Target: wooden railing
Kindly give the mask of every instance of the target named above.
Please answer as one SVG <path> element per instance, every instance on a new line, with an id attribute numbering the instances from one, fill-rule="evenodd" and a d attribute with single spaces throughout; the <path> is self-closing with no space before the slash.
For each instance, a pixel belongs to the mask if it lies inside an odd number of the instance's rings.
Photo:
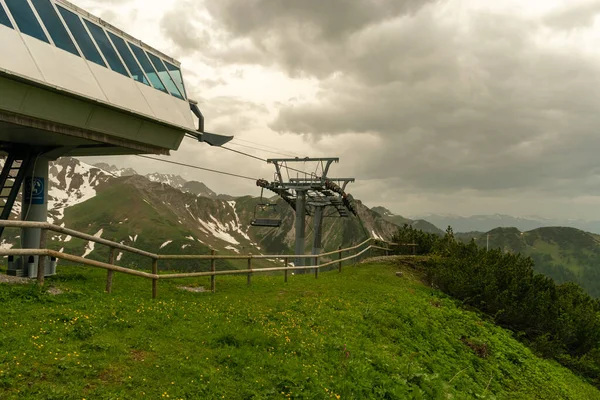
<path id="1" fill-rule="evenodd" d="M 306 270 L 313 270 L 317 279 L 321 269 L 337 264 L 339 272 L 342 272 L 343 262 L 357 259 L 372 250 L 381 250 L 388 256 L 394 246 L 406 246 L 416 248 L 416 244 L 397 244 L 378 239 L 370 238 L 355 246 L 325 253 L 314 255 L 217 255 L 214 249 L 210 255 L 161 255 L 148 252 L 132 247 L 49 223 L 17 221 L 0 221 L 0 226 L 7 228 L 28 228 L 41 229 L 40 249 L 0 249 L 0 257 L 13 256 L 39 256 L 37 280 L 40 285 L 44 285 L 45 257 L 51 257 L 88 266 L 107 270 L 106 292 L 111 293 L 114 272 L 122 273 L 152 280 L 152 297 L 157 298 L 158 280 L 200 277 L 211 277 L 211 291 L 215 292 L 217 275 L 247 275 L 247 283 L 251 284 L 252 275 L 257 273 L 284 272 L 284 278 L 287 283 L 289 271 Z M 66 235 L 109 247 L 109 259 L 106 263 L 64 253 L 46 248 L 48 231 Z M 159 264 L 160 260 L 211 260 L 211 271 L 184 273 L 159 273 Z M 115 250 L 127 252 L 148 258 L 152 261 L 152 272 L 150 273 L 115 265 Z M 247 260 L 247 270 L 216 270 L 216 260 Z M 282 260 L 285 266 L 269 268 L 253 268 L 253 260 Z M 314 265 L 306 266 L 290 266 L 289 260 L 302 259 L 314 261 Z M 321 263 L 322 259 L 330 258 L 337 255 L 336 259 Z M 344 257 L 344 253 L 354 253 Z"/>

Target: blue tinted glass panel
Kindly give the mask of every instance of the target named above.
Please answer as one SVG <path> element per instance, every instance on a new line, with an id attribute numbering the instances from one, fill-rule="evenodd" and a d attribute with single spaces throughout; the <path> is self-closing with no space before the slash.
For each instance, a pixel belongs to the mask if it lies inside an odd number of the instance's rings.
<path id="1" fill-rule="evenodd" d="M 132 50 L 149 80 L 150 80 L 153 87 L 166 93 L 168 93 L 161 81 L 158 75 L 152 66 L 145 53 L 142 49 L 130 43 L 129 44 Z"/>
<path id="2" fill-rule="evenodd" d="M 39 16 L 55 44 L 59 48 L 67 51 L 75 55 L 79 56 L 79 53 L 76 47 L 59 17 L 49 0 L 32 0 L 32 3 L 37 11 Z"/>
<path id="3" fill-rule="evenodd" d="M 127 45 L 125 41 L 121 38 L 115 35 L 108 31 L 109 36 L 126 65 L 130 72 L 134 80 L 145 84 L 151 86 L 148 80 L 145 76 L 142 70 L 137 63 L 133 55 Z"/>
<path id="4" fill-rule="evenodd" d="M 0 24 L 4 25 L 8 27 L 13 28 L 12 24 L 9 19 L 8 16 L 3 8 L 1 4 L 0 5 Z"/>
<path id="5" fill-rule="evenodd" d="M 23 33 L 48 43 L 49 42 L 42 28 L 27 1 L 21 0 L 6 0 L 6 4 L 16 23 L 20 31 Z"/>
<path id="6" fill-rule="evenodd" d="M 89 30 L 112 70 L 121 74 L 125 76 L 129 77 L 129 75 L 123 64 L 120 60 L 117 54 L 105 33 L 104 29 L 94 24 L 89 21 L 85 20 L 85 22 Z"/>
<path id="7" fill-rule="evenodd" d="M 164 62 L 171 77 L 181 93 L 186 97 L 187 97 L 181 71 L 179 68 L 165 61 L 166 62 Z"/>
<path id="8" fill-rule="evenodd" d="M 183 100 L 183 96 L 179 92 L 177 87 L 173 81 L 161 60 L 156 56 L 150 53 L 147 53 L 151 61 L 155 68 L 158 72 L 159 76 L 164 84 L 165 84 L 168 90 L 172 95 L 177 97 Z"/>
<path id="9" fill-rule="evenodd" d="M 99 65 L 106 67 L 106 65 L 82 23 L 78 15 L 57 5 L 59 11 L 63 17 L 68 27 L 84 55 L 86 59 Z"/>

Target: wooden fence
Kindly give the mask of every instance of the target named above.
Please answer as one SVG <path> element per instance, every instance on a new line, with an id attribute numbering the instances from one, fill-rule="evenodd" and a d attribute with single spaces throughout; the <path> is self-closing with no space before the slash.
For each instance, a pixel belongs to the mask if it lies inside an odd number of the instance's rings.
<path id="1" fill-rule="evenodd" d="M 0 221 L 0 226 L 7 228 L 34 228 L 41 229 L 40 249 L 0 249 L 0 257 L 13 256 L 39 256 L 37 280 L 39 285 L 44 285 L 45 258 L 51 257 L 91 267 L 101 268 L 107 270 L 106 292 L 111 293 L 114 273 L 117 272 L 140 277 L 152 280 L 152 297 L 157 298 L 158 280 L 200 277 L 211 277 L 211 291 L 215 292 L 215 284 L 216 276 L 223 275 L 247 275 L 247 281 L 250 286 L 253 274 L 259 273 L 284 272 L 284 278 L 287 283 L 289 271 L 312 270 L 317 279 L 320 270 L 337 264 L 338 272 L 342 271 L 343 262 L 357 259 L 372 250 L 381 250 L 388 256 L 394 246 L 406 246 L 416 248 L 416 244 L 397 244 L 377 239 L 371 238 L 355 246 L 316 255 L 217 255 L 214 249 L 210 255 L 159 255 L 56 225 L 38 222 L 13 221 Z M 64 253 L 46 248 L 48 231 L 63 234 L 109 247 L 109 257 L 106 263 Z M 159 273 L 159 260 L 211 260 L 211 271 L 186 273 Z M 145 257 L 152 261 L 152 272 L 150 273 L 115 265 L 115 254 L 116 250 L 127 252 Z M 247 270 L 216 270 L 216 260 L 247 260 Z M 253 268 L 253 260 L 264 260 L 283 261 L 283 267 L 263 268 Z M 300 258 L 313 261 L 315 265 L 305 266 L 291 266 L 289 261 Z"/>

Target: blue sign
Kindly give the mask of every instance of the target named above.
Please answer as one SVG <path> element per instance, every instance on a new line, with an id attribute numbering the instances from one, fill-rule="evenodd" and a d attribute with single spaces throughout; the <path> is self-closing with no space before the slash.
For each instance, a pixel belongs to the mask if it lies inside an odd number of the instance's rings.
<path id="1" fill-rule="evenodd" d="M 44 178 L 36 177 L 29 177 L 25 179 L 25 187 L 24 185 L 25 193 L 25 203 L 35 205 L 43 205 L 45 202 L 45 182 Z"/>

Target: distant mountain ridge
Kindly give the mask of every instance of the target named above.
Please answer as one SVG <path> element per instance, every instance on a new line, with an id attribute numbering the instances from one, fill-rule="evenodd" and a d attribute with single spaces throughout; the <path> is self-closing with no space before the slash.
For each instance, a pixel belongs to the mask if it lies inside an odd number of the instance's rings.
<path id="1" fill-rule="evenodd" d="M 445 229 L 448 226 L 452 226 L 455 232 L 486 232 L 498 227 L 515 227 L 521 231 L 528 231 L 543 227 L 561 226 L 574 228 L 593 233 L 600 234 L 600 221 L 592 221 L 569 219 L 557 219 L 538 217 L 516 217 L 502 214 L 486 215 L 475 215 L 467 217 L 463 216 L 447 214 L 428 214 L 418 217 L 425 219 L 441 229 Z"/>
<path id="2" fill-rule="evenodd" d="M 440 229 L 433 224 L 429 222 L 422 219 L 414 220 L 403 217 L 399 215 L 396 215 L 389 210 L 383 207 L 373 207 L 371 210 L 377 213 L 382 216 L 386 220 L 395 224 L 401 227 L 405 224 L 411 226 L 416 229 L 421 230 L 428 233 L 435 233 L 433 234 L 443 235 L 444 231 Z"/>
<path id="3" fill-rule="evenodd" d="M 191 193 L 196 195 L 214 198 L 220 198 L 226 200 L 231 200 L 235 198 L 227 195 L 218 195 L 213 191 L 207 187 L 204 183 L 196 181 L 187 181 L 179 175 L 172 174 L 153 173 L 145 175 L 145 177 L 152 182 L 156 182 L 168 185 L 187 193 Z M 109 172 L 117 177 L 125 177 L 139 175 L 133 168 L 121 168 L 105 163 L 96 163 L 94 166 L 103 170 Z"/>
<path id="4" fill-rule="evenodd" d="M 465 242 L 474 239 L 477 245 L 484 248 L 497 249 L 507 252 L 519 253 L 532 258 L 535 264 L 534 269 L 552 278 L 558 283 L 575 282 L 582 286 L 590 295 L 600 298 L 600 236 L 574 228 L 566 227 L 544 227 L 524 232 L 516 228 L 496 228 L 486 233 L 476 232 L 456 236 Z"/>

